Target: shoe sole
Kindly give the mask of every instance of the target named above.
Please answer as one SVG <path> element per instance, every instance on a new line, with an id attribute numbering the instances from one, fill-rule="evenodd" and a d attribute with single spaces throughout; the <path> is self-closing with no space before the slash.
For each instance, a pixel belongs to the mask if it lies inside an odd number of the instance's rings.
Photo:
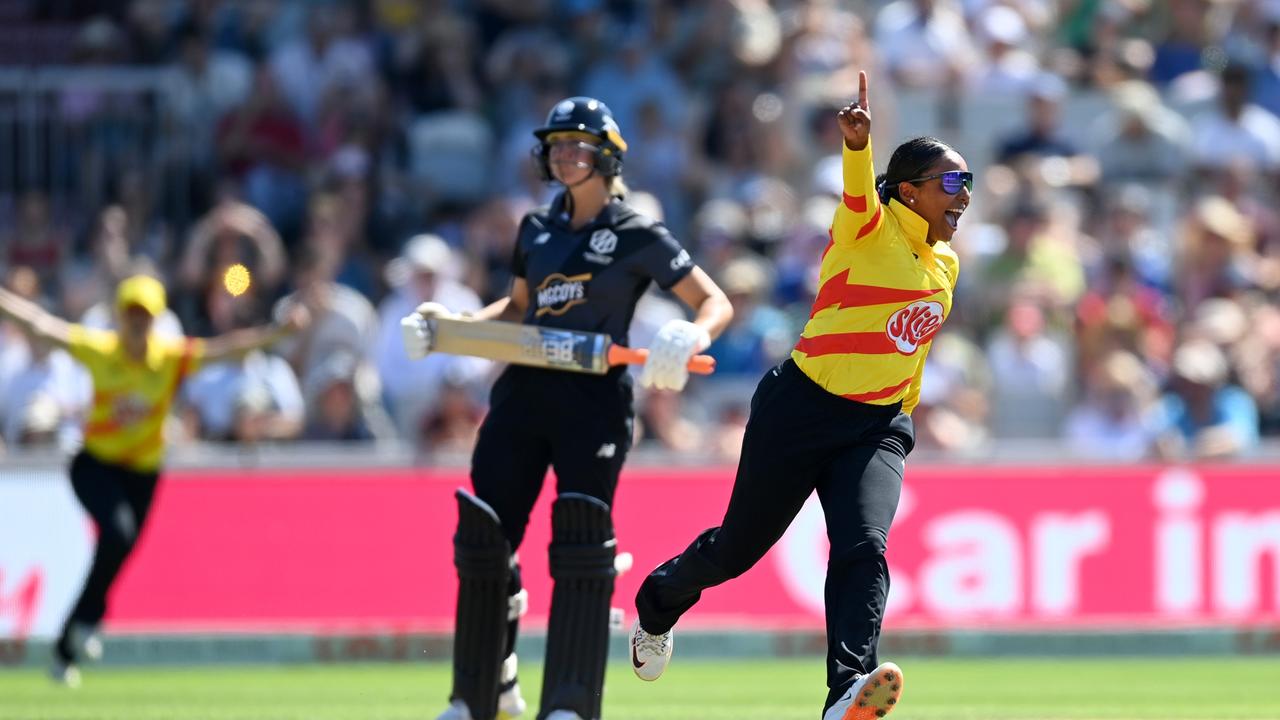
<path id="1" fill-rule="evenodd" d="M 893 663 L 886 663 L 874 670 L 871 678 L 860 692 L 859 696 L 845 713 L 840 720 L 877 720 L 886 716 L 895 708 L 902 694 L 903 678 L 901 669 Z"/>

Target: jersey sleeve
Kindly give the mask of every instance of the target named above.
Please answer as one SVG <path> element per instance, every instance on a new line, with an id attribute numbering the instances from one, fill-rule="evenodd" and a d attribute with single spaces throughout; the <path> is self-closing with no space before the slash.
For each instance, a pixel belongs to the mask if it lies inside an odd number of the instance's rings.
<path id="1" fill-rule="evenodd" d="M 194 374 L 202 367 L 206 354 L 206 340 L 200 338 L 186 337 L 154 339 L 153 341 L 163 342 L 164 354 L 167 362 L 174 368 L 173 382 L 179 386 L 184 380 Z"/>
<path id="2" fill-rule="evenodd" d="M 866 149 L 855 151 L 842 144 L 843 196 L 833 219 L 831 237 L 835 244 L 852 244 L 869 236 L 883 223 L 882 206 L 876 189 L 872 145 L 869 140 Z"/>
<path id="3" fill-rule="evenodd" d="M 526 245 L 523 240 L 526 232 L 526 229 L 529 224 L 527 216 L 521 223 L 516 235 L 511 262 L 511 271 L 514 277 L 524 279 L 527 275 L 527 254 Z"/>
<path id="4" fill-rule="evenodd" d="M 92 374 L 113 351 L 117 342 L 115 332 L 90 328 L 79 324 L 71 324 L 68 333 L 68 343 L 67 348 L 72 357 L 86 366 Z"/>
<path id="5" fill-rule="evenodd" d="M 641 272 L 651 278 L 664 290 L 668 290 L 693 271 L 695 265 L 689 252 L 679 243 L 665 226 L 660 223 L 655 223 L 644 231 L 649 235 L 644 246 L 637 254 L 637 259 Z"/>
<path id="6" fill-rule="evenodd" d="M 183 365 L 182 380 L 197 372 L 204 366 L 207 355 L 207 341 L 202 338 L 194 338 L 188 337 L 183 340 L 181 348 Z"/>

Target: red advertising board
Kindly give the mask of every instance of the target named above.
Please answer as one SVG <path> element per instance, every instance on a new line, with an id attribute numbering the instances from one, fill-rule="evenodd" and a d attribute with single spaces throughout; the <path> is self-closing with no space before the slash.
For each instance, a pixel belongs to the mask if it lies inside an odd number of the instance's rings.
<path id="1" fill-rule="evenodd" d="M 1258 625 L 1280 621 L 1280 477 L 1266 467 L 931 467 L 909 467 L 906 490 L 890 537 L 888 558 L 893 578 L 889 620 L 896 627 L 1064 627 L 1119 625 Z M 451 490 L 467 483 L 459 470 L 240 470 L 172 472 L 164 482 L 143 540 L 115 591 L 108 623 L 115 630 L 198 629 L 448 629 L 452 623 L 455 586 L 451 546 L 456 512 Z M 820 628 L 826 549 L 824 517 L 812 498 L 779 544 L 747 574 L 707 593 L 683 623 L 687 626 Z M 680 551 L 699 532 L 718 523 L 731 489 L 732 468 L 663 470 L 635 467 L 624 474 L 615 513 L 620 548 L 635 555 L 635 569 L 619 581 L 615 604 L 629 611 L 643 572 Z M 531 599 L 530 624 L 545 623 L 551 591 L 546 558 L 553 477 L 549 477 L 520 554 Z M 6 574 L 0 556 L 0 609 L 22 586 L 22 574 Z M 83 568 L 43 567 L 43 576 L 83 572 Z"/>

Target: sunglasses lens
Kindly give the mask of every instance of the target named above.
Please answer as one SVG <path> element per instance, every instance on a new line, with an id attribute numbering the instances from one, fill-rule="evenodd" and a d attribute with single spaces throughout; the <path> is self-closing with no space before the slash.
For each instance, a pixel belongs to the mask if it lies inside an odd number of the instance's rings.
<path id="1" fill-rule="evenodd" d="M 973 174 L 966 172 L 957 171 L 945 173 L 941 176 L 941 182 L 943 190 L 949 194 L 955 194 L 959 192 L 962 186 L 971 192 L 973 187 Z"/>

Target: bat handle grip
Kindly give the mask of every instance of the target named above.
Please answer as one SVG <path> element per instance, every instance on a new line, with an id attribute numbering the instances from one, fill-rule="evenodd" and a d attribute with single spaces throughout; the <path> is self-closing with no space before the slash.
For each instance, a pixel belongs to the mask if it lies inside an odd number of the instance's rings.
<path id="1" fill-rule="evenodd" d="M 610 365 L 633 364 L 644 364 L 648 356 L 648 350 L 641 348 L 628 348 L 613 344 L 608 351 L 608 361 Z M 709 355 L 701 354 L 691 358 L 687 367 L 691 373 L 705 375 L 715 372 L 716 363 L 715 358 Z"/>
<path id="2" fill-rule="evenodd" d="M 706 375 L 711 374 L 715 371 L 716 365 L 716 360 L 712 355 L 700 354 L 692 357 L 687 366 L 690 372 L 695 374 Z"/>

